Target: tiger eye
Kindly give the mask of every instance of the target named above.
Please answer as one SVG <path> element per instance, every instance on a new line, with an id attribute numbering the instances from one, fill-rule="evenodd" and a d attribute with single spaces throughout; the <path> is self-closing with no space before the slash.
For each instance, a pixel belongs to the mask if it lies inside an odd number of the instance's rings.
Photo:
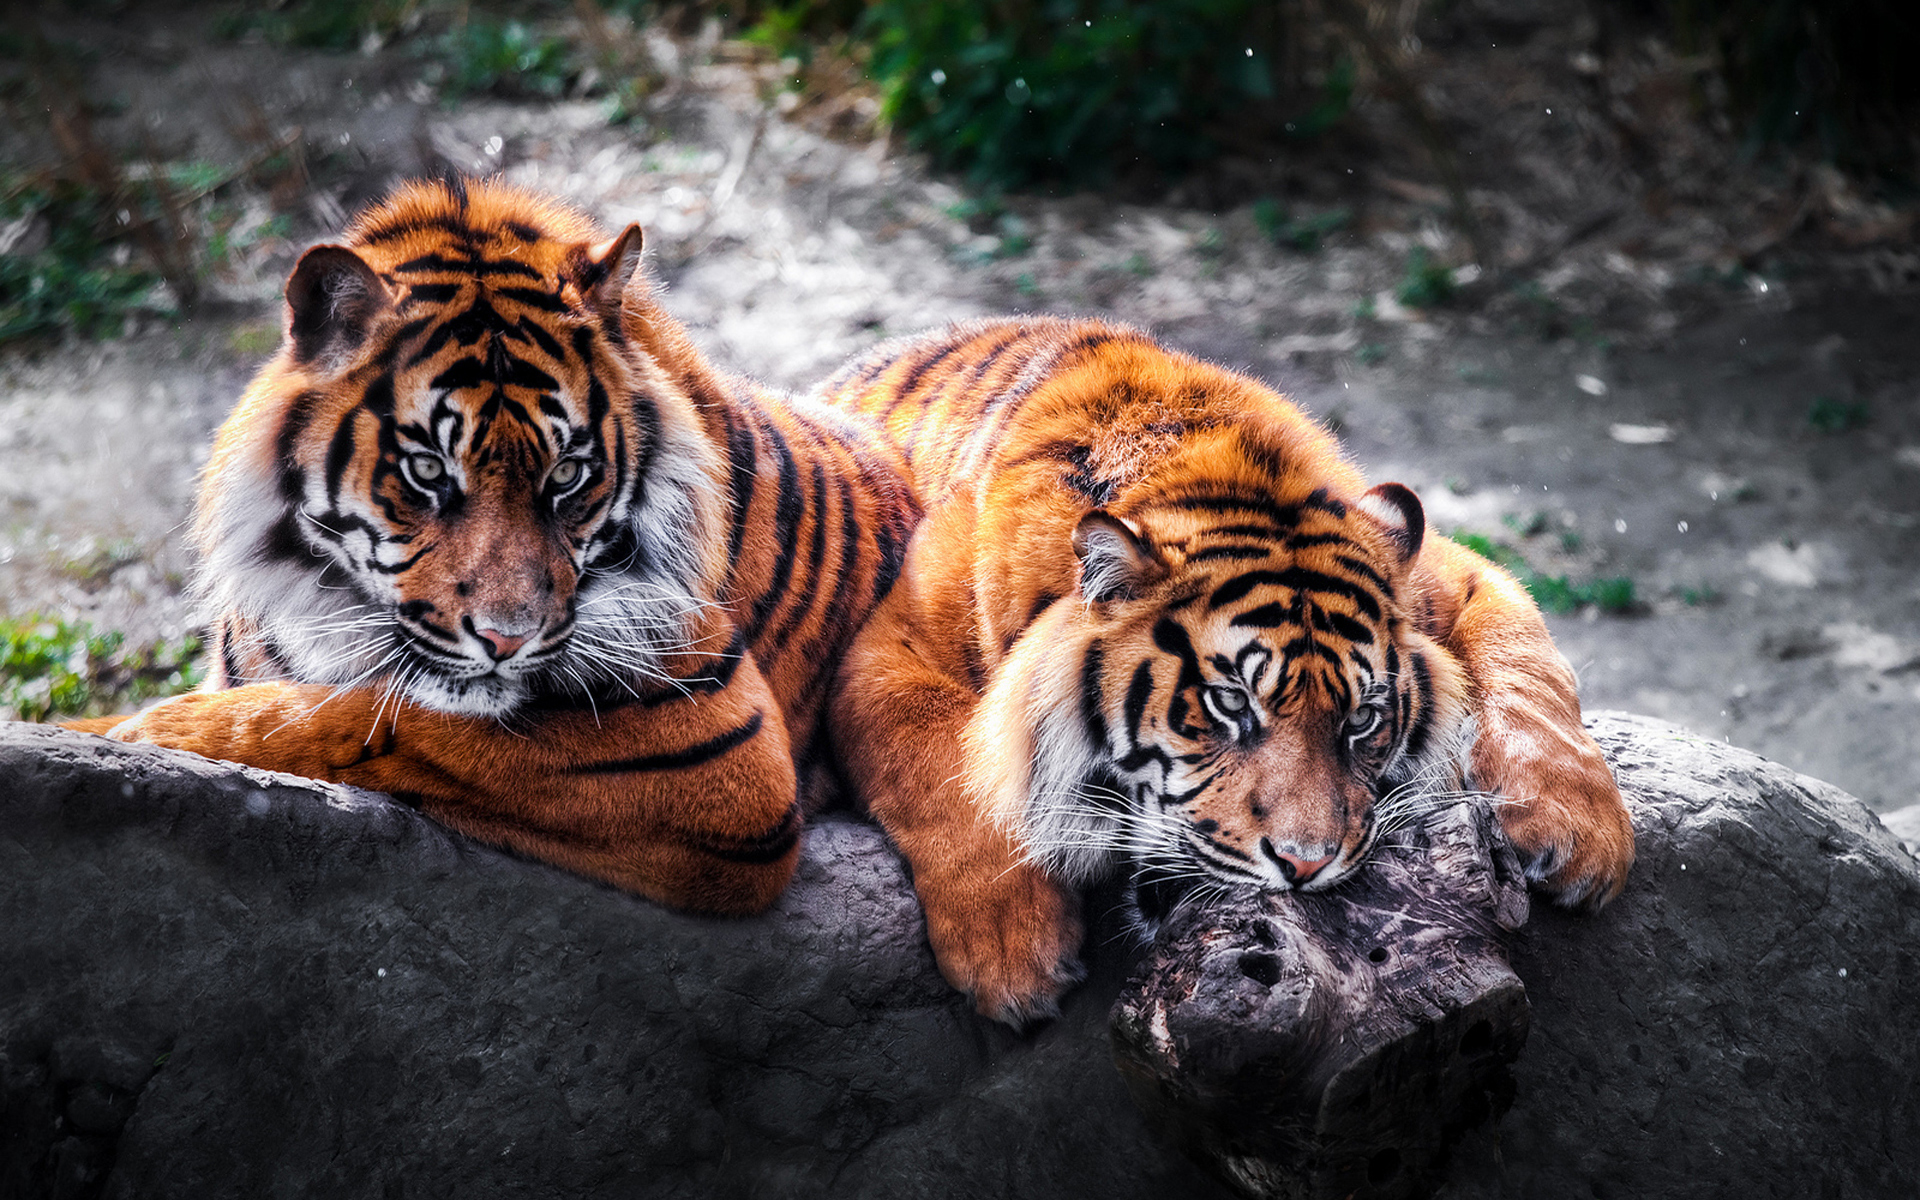
<path id="1" fill-rule="evenodd" d="M 1209 697 L 1214 706 L 1223 714 L 1237 715 L 1245 711 L 1248 705 L 1248 700 L 1245 693 L 1236 688 L 1222 687 L 1214 687 L 1209 690 Z"/>
<path id="2" fill-rule="evenodd" d="M 1348 718 L 1346 724 L 1346 731 L 1349 737 L 1356 738 L 1366 737 L 1377 729 L 1384 715 L 1381 706 L 1369 703 L 1357 707 Z"/>
<path id="3" fill-rule="evenodd" d="M 549 475 L 549 479 L 552 484 L 563 488 L 572 485 L 582 474 L 582 463 L 576 459 L 566 459 L 555 465 Z"/>
<path id="4" fill-rule="evenodd" d="M 438 482 L 445 474 L 445 464 L 438 456 L 424 453 L 415 453 L 407 459 L 409 469 L 417 481 L 429 484 Z"/>

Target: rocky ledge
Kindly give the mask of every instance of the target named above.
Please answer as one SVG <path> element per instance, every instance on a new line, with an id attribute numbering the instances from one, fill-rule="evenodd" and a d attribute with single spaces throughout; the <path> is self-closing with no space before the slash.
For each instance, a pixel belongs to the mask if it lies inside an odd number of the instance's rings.
<path id="1" fill-rule="evenodd" d="M 1090 978 L 1053 1025 L 1022 1038 L 978 1020 L 936 975 L 902 864 L 873 827 L 844 816 L 815 824 L 795 884 L 769 915 L 744 921 L 691 918 L 469 842 L 380 797 L 37 726 L 0 726 L 0 1197 L 512 1196 L 1151 1197 L 1229 1194 L 1146 1125 L 1112 1063 L 1107 1019 L 1137 952 L 1097 921 Z M 1862 805 L 1833 787 L 1644 718 L 1601 713 L 1592 722 L 1633 808 L 1641 855 L 1626 894 L 1598 918 L 1569 917 L 1538 903 L 1509 948 L 1533 1010 L 1508 1112 L 1455 1147 L 1441 1196 L 1876 1197 L 1920 1194 L 1920 866 Z"/>

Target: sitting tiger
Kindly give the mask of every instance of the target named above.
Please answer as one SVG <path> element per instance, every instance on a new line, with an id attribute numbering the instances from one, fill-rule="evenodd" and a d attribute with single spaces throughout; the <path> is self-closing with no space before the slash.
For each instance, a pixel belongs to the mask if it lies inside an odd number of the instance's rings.
<path id="1" fill-rule="evenodd" d="M 757 911 L 779 894 L 797 861 L 802 786 L 822 765 L 825 682 L 849 637 L 892 583 L 914 518 L 895 455 L 867 428 L 835 412 L 774 398 L 707 365 L 637 273 L 643 241 L 638 225 L 609 240 L 561 204 L 496 182 L 412 183 L 353 223 L 343 243 L 309 250 L 286 285 L 286 339 L 222 427 L 201 488 L 192 538 L 202 558 L 197 589 L 213 617 L 211 689 L 161 704 L 132 719 L 79 723 L 112 736 L 385 791 L 464 832 L 684 908 L 716 912 Z"/>
<path id="2" fill-rule="evenodd" d="M 828 403 L 882 422 L 906 460 L 924 513 L 898 583 L 851 646 L 831 704 L 836 751 L 856 793 L 908 858 L 940 968 L 986 1015 L 1017 1025 L 1057 1011 L 1057 997 L 1079 977 L 1077 886 L 1121 862 L 1130 866 L 1149 917 L 1160 885 L 1199 882 L 1320 891 L 1360 868 L 1383 828 L 1386 798 L 1471 785 L 1500 795 L 1499 816 L 1537 879 L 1567 905 L 1597 907 L 1618 893 L 1634 856 L 1630 820 L 1600 750 L 1582 728 L 1573 677 L 1526 592 L 1499 568 L 1448 540 L 1427 537 L 1419 499 L 1398 483 L 1369 488 L 1326 431 L 1259 382 L 1166 350 L 1138 331 L 1099 322 L 1035 318 L 974 323 L 877 349 L 821 386 Z"/>

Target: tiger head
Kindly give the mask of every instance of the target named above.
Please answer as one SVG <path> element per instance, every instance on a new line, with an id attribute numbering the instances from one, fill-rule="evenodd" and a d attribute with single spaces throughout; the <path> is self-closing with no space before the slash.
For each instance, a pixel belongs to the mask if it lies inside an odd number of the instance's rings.
<path id="1" fill-rule="evenodd" d="M 1084 882 L 1117 860 L 1130 864 L 1139 911 L 1148 918 L 1194 885 L 1210 883 L 1318 892 L 1353 872 L 1401 805 L 1459 785 L 1467 731 L 1466 675 L 1450 654 L 1416 629 L 1412 565 L 1424 537 L 1424 510 L 1410 489 L 1389 483 L 1347 500 L 1309 482 L 1288 492 L 1285 478 L 1202 482 L 1142 495 L 1140 488 L 1081 516 L 1071 535 L 1079 569 L 1077 593 L 1053 602 L 1014 644 L 970 728 L 967 785 L 1056 876 Z"/>
<path id="2" fill-rule="evenodd" d="M 495 183 L 411 184 L 351 225 L 343 244 L 315 247 L 300 260 L 286 287 L 286 338 L 223 427 L 203 481 L 195 537 L 202 554 L 201 598 L 220 623 L 225 683 L 277 677 L 333 685 L 379 686 L 431 709 L 497 717 L 544 693 L 637 691 L 684 642 L 686 621 L 712 592 L 708 558 L 717 460 L 689 397 L 632 336 L 647 298 L 627 294 L 643 245 L 637 225 L 610 241 L 558 204 Z"/>

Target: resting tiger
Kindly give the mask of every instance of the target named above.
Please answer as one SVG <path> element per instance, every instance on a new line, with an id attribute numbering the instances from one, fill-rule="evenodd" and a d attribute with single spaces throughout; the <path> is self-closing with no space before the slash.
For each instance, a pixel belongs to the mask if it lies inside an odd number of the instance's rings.
<path id="1" fill-rule="evenodd" d="M 638 225 L 604 241 L 587 220 L 551 200 L 495 183 L 412 183 L 352 224 L 343 244 L 309 250 L 288 281 L 286 339 L 222 427 L 202 483 L 193 538 L 201 557 L 198 591 L 213 615 L 212 689 L 166 702 L 131 720 L 82 723 L 113 736 L 390 792 L 459 830 L 687 909 L 738 913 L 765 907 L 784 886 L 797 858 L 801 787 L 822 764 L 825 683 L 848 638 L 892 583 L 915 512 L 891 450 L 854 420 L 805 403 L 777 400 L 708 366 L 636 273 L 643 241 Z"/>
<path id="2" fill-rule="evenodd" d="M 1120 862 L 1131 865 L 1148 916 L 1167 890 L 1200 881 L 1317 892 L 1356 870 L 1406 797 L 1466 784 L 1500 794 L 1502 822 L 1538 879 L 1566 905 L 1599 906 L 1619 892 L 1634 855 L 1631 825 L 1606 763 L 1581 724 L 1574 680 L 1526 592 L 1498 568 L 1448 540 L 1426 537 L 1423 509 L 1412 491 L 1391 482 L 1369 489 L 1330 436 L 1267 386 L 1162 348 L 1140 332 L 1099 322 L 1035 319 L 982 322 L 879 348 L 822 385 L 826 402 L 883 423 L 908 464 L 925 517 L 911 540 L 900 580 L 851 646 L 831 702 L 836 753 L 855 791 L 908 858 L 941 970 L 988 1015 L 1016 1025 L 1050 1013 L 1079 974 L 1077 886 Z"/>

